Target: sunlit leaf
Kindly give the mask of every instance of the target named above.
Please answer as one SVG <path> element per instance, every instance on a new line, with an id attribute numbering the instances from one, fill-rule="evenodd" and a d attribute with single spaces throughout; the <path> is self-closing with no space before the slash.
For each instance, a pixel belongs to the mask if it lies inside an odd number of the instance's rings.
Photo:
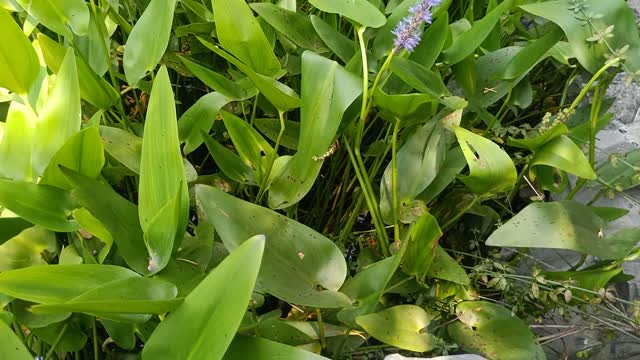
<path id="1" fill-rule="evenodd" d="M 85 1 L 81 0 L 65 0 L 61 1 L 39 0 L 16 0 L 32 17 L 53 31 L 66 37 L 72 37 L 74 33 L 78 35 L 85 35 L 88 30 L 90 19 L 90 12 Z"/>
<path id="2" fill-rule="evenodd" d="M 0 86 L 19 94 L 26 94 L 29 89 L 37 77 L 40 70 L 39 62 L 36 54 L 28 39 L 24 34 L 18 25 L 8 13 L 0 8 L 0 32 L 6 40 L 0 42 L 0 68 L 4 69 L 0 74 Z"/>

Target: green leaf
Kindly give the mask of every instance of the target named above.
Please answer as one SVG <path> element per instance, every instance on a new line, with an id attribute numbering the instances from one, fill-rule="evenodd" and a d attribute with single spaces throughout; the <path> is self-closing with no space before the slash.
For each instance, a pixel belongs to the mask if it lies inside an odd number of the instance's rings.
<path id="1" fill-rule="evenodd" d="M 94 127 L 89 127 L 73 135 L 67 141 L 56 153 L 52 158 L 43 175 L 40 184 L 55 186 L 69 191 L 71 187 L 59 169 L 60 165 L 91 178 L 97 178 L 100 173 L 105 162 L 104 151 L 98 128 Z"/>
<path id="2" fill-rule="evenodd" d="M 93 289 L 98 288 L 109 282 L 140 276 L 127 268 L 109 265 L 50 265 L 48 266 L 39 266 L 7 271 L 0 273 L 0 292 L 21 299 L 38 303 L 57 303 L 66 302 L 83 294 Z"/>
<path id="3" fill-rule="evenodd" d="M 564 35 L 561 29 L 555 26 L 553 29 L 543 36 L 535 40 L 525 47 L 507 63 L 503 70 L 502 77 L 504 79 L 514 79 L 519 78 L 527 73 L 542 59 L 546 57 L 549 50 L 562 39 Z"/>
<path id="4" fill-rule="evenodd" d="M 6 179 L 0 179 L 0 206 L 4 207 L 34 224 L 39 225 L 52 231 L 69 232 L 76 230 L 78 227 L 76 223 L 68 219 L 71 212 L 77 205 L 68 192 L 54 187 L 49 186 L 23 182 L 19 182 Z"/>
<path id="5" fill-rule="evenodd" d="M 417 196 L 417 199 L 427 202 L 431 201 L 439 195 L 449 184 L 455 180 L 457 175 L 461 172 L 466 165 L 466 160 L 459 146 L 457 146 L 447 152 L 443 165 L 435 178 L 425 190 Z"/>
<path id="6" fill-rule="evenodd" d="M 442 16 L 438 17 L 429 27 L 424 34 L 423 37 L 427 41 L 422 41 L 415 50 L 408 58 L 427 68 L 431 68 L 435 63 L 443 48 L 449 34 L 448 23 L 449 19 L 448 12 L 444 12 Z"/>
<path id="7" fill-rule="evenodd" d="M 114 341 L 116 345 L 126 350 L 131 350 L 135 347 L 136 339 L 134 331 L 135 331 L 135 324 L 117 322 L 111 320 L 101 319 L 100 321 L 110 338 Z"/>
<path id="8" fill-rule="evenodd" d="M 475 51 L 484 41 L 490 34 L 500 19 L 503 13 L 510 10 L 513 4 L 513 0 L 506 0 L 490 12 L 482 19 L 474 23 L 472 28 L 458 36 L 450 46 L 442 52 L 441 59 L 450 65 L 456 64 L 475 52 Z"/>
<path id="9" fill-rule="evenodd" d="M 285 128 L 281 140 L 280 145 L 289 149 L 296 150 L 300 139 L 300 123 L 295 121 L 285 120 Z M 254 118 L 254 124 L 266 137 L 275 142 L 280 132 L 280 123 L 278 119 L 264 118 Z"/>
<path id="10" fill-rule="evenodd" d="M 442 235 L 442 232 L 435 217 L 427 213 L 418 219 L 411 229 L 409 244 L 406 251 L 403 262 L 403 269 L 407 274 L 417 276 L 421 278 L 427 273 L 435 256 L 438 241 Z"/>
<path id="11" fill-rule="evenodd" d="M 302 56 L 302 100 L 300 132 L 298 151 L 286 164 L 279 174 L 274 178 L 271 184 L 268 201 L 271 208 L 285 208 L 293 205 L 302 199 L 312 187 L 322 167 L 323 160 L 313 160 L 328 151 L 335 137 L 344 113 L 351 104 L 360 94 L 362 90 L 360 80 L 335 62 L 307 50 Z"/>
<path id="12" fill-rule="evenodd" d="M 202 137 L 208 149 L 216 164 L 224 174 L 230 178 L 230 179 L 240 183 L 244 183 L 248 180 L 253 178 L 253 169 L 243 162 L 239 156 L 206 134 L 203 134 Z"/>
<path id="13" fill-rule="evenodd" d="M 493 232 L 485 243 L 491 246 L 541 248 L 569 249 L 596 256 L 602 259 L 619 259 L 627 255 L 637 241 L 638 229 L 625 229 L 611 236 L 605 236 L 606 221 L 597 214 L 591 207 L 570 201 L 562 201 L 549 203 L 535 203 L 528 206 L 506 223 Z"/>
<path id="14" fill-rule="evenodd" d="M 150 271 L 155 272 L 161 270 L 168 263 L 174 244 L 181 240 L 187 225 L 189 198 L 183 161 L 179 144 L 175 105 L 173 93 L 168 73 L 163 65 L 156 77 L 151 91 L 145 126 L 142 148 L 139 191 L 139 216 L 142 229 L 145 234 L 145 241 L 151 259 L 150 264 Z M 154 222 L 163 226 L 172 225 L 162 230 L 153 227 Z M 168 205 L 173 201 L 173 205 Z"/>
<path id="15" fill-rule="evenodd" d="M 84 324 L 80 323 L 80 319 L 76 317 L 75 321 L 63 321 L 39 328 L 29 328 L 33 335 L 47 344 L 52 345 L 59 339 L 56 349 L 62 352 L 74 352 L 79 351 L 84 347 L 87 342 L 88 337 L 85 333 Z M 66 329 L 63 334 L 63 329 L 65 329 L 66 324 Z"/>
<path id="16" fill-rule="evenodd" d="M 106 50 L 110 48 L 110 40 L 108 32 L 105 25 L 106 16 L 106 12 L 98 10 L 96 13 L 90 13 L 90 21 L 87 34 L 84 36 L 75 36 L 74 43 L 78 51 L 87 62 L 91 69 L 99 76 L 103 76 L 107 71 L 110 64 L 110 56 Z"/>
<path id="17" fill-rule="evenodd" d="M 127 81 L 131 85 L 135 87 L 139 80 L 146 76 L 147 72 L 154 70 L 168 46 L 172 25 L 175 7 L 177 0 L 151 0 L 149 4 L 134 26 L 126 42 L 123 58 L 123 66 Z"/>
<path id="18" fill-rule="evenodd" d="M 0 352 L 6 360 L 31 360 L 34 358 L 22 342 L 11 329 L 9 326 L 2 321 L 0 321 Z M 1 23 L 4 20 L 0 20 Z"/>
<path id="19" fill-rule="evenodd" d="M 456 322 L 448 326 L 448 332 L 455 342 L 465 350 L 474 353 L 478 353 L 495 360 L 518 360 L 522 359 L 541 360 L 546 359 L 544 351 L 527 325 L 521 320 L 513 315 L 510 310 L 496 304 L 480 301 L 469 301 L 458 304 L 456 309 L 460 322 Z"/>
<path id="20" fill-rule="evenodd" d="M 259 360 L 285 359 L 308 360 L 317 360 L 328 359 L 324 357 L 305 350 L 280 343 L 257 337 L 250 337 L 238 336 L 232 342 L 224 356 L 223 360 L 242 360 L 246 359 Z"/>
<path id="21" fill-rule="evenodd" d="M 429 278 L 437 278 L 463 285 L 470 285 L 470 280 L 466 272 L 443 248 L 438 245 L 435 249 L 434 257 L 428 271 L 427 276 Z"/>
<path id="22" fill-rule="evenodd" d="M 366 0 L 352 0 L 348 1 L 338 0 L 309 0 L 309 3 L 323 12 L 331 13 L 335 13 L 348 18 L 362 25 L 373 28 L 378 28 L 382 26 L 386 23 L 386 18 L 372 3 Z"/>
<path id="23" fill-rule="evenodd" d="M 559 282 L 569 282 L 571 285 L 570 291 L 571 291 L 572 298 L 580 298 L 584 301 L 570 301 L 569 304 L 583 304 L 585 300 L 589 300 L 593 298 L 594 294 L 589 292 L 580 290 L 579 288 L 588 290 L 592 292 L 596 292 L 606 287 L 610 280 L 623 271 L 620 267 L 608 270 L 598 269 L 576 271 L 556 272 L 543 272 L 539 274 L 545 278 L 544 279 Z"/>
<path id="24" fill-rule="evenodd" d="M 264 234 L 267 238 L 264 257 L 258 283 L 260 287 L 281 299 L 297 304 L 307 306 L 335 308 L 350 304 L 348 298 L 337 291 L 343 283 L 346 276 L 346 263 L 341 252 L 333 242 L 306 226 L 270 210 L 236 198 L 212 187 L 196 185 L 196 196 L 221 238 L 227 249 L 232 250 L 240 245 L 243 240 L 257 234 Z"/>
<path id="25" fill-rule="evenodd" d="M 200 80 L 210 88 L 230 98 L 243 98 L 247 96 L 246 91 L 241 86 L 222 75 L 194 62 L 185 57 L 179 55 L 179 57 L 187 68 Z"/>
<path id="26" fill-rule="evenodd" d="M 37 117 L 31 108 L 13 100 L 9 106 L 4 129 L 4 134 L 0 141 L 0 176 L 16 180 L 32 182 L 33 178 L 31 159 L 33 129 L 37 122 Z"/>
<path id="27" fill-rule="evenodd" d="M 434 316 L 429 314 L 423 308 L 413 305 L 400 305 L 391 307 L 377 313 L 360 316 L 355 320 L 365 331 L 373 337 L 385 343 L 402 349 L 419 352 L 427 352 L 438 346 L 439 340 L 432 335 L 427 333 L 423 333 L 423 329 L 428 326 Z"/>
<path id="28" fill-rule="evenodd" d="M 431 96 L 435 100 L 440 101 L 441 97 L 450 96 L 451 94 L 442 80 L 439 73 L 434 72 L 415 62 L 404 58 L 395 57 L 392 62 L 391 65 L 392 72 L 409 85 L 424 94 Z"/>
<path id="29" fill-rule="evenodd" d="M 374 104 L 384 111 L 387 111 L 398 117 L 406 117 L 418 111 L 423 104 L 435 103 L 434 97 L 427 95 L 418 93 L 402 94 L 398 94 L 390 95 L 384 92 L 382 89 L 378 88 L 374 95 Z"/>
<path id="30" fill-rule="evenodd" d="M 594 74 L 607 60 L 606 56 L 612 53 L 610 49 L 617 50 L 629 45 L 628 50 L 625 54 L 625 65 L 632 74 L 640 69 L 640 38 L 638 34 L 635 15 L 624 0 L 594 1 L 588 1 L 589 8 L 582 12 L 575 13 L 569 0 L 556 0 L 520 5 L 521 9 L 534 15 L 542 17 L 560 26 L 566 35 L 573 54 L 584 68 Z M 609 25 L 616 24 L 612 30 L 612 38 L 607 38 L 606 44 L 586 41 L 594 35 L 594 30 L 591 26 L 582 24 L 585 16 L 590 16 L 598 14 L 598 19 L 594 20 L 596 28 L 602 32 Z"/>
<path id="31" fill-rule="evenodd" d="M 0 245 L 17 235 L 24 230 L 33 226 L 34 225 L 25 220 L 19 217 L 4 217 L 0 216 Z"/>
<path id="32" fill-rule="evenodd" d="M 83 80 L 79 84 L 81 98 L 100 109 L 108 109 L 119 100 L 119 93 L 105 80 L 96 74 L 92 69 L 80 56 L 75 56 L 78 74 L 78 78 Z M 58 73 L 61 67 L 66 51 L 65 47 L 39 32 L 37 39 L 44 58 L 47 65 L 54 73 Z"/>
<path id="33" fill-rule="evenodd" d="M 300 47 L 319 53 L 328 52 L 324 44 L 316 32 L 308 17 L 302 15 L 295 12 L 284 9 L 278 5 L 266 3 L 252 3 L 250 6 L 261 18 L 278 31 L 284 35 Z"/>
<path id="34" fill-rule="evenodd" d="M 640 150 L 636 149 L 631 151 L 624 155 L 605 162 L 597 168 L 597 173 L 600 180 L 614 188 L 618 189 L 627 190 L 640 185 Z"/>
<path id="35" fill-rule="evenodd" d="M 142 139 L 128 131 L 112 127 L 104 126 L 100 126 L 100 133 L 103 146 L 107 153 L 130 170 L 137 174 L 140 174 L 140 164 L 142 149 Z"/>
<path id="36" fill-rule="evenodd" d="M 555 138 L 565 134 L 569 132 L 569 131 L 566 125 L 562 123 L 559 123 L 548 130 L 541 134 L 539 130 L 535 130 L 531 132 L 528 136 L 522 139 L 517 139 L 510 137 L 507 140 L 507 144 L 514 147 L 527 149 L 531 151 L 535 151 L 536 150 Z"/>
<path id="37" fill-rule="evenodd" d="M 36 305 L 31 307 L 32 313 L 43 314 L 73 312 L 81 312 L 89 314 L 99 314 L 115 320 L 137 319 L 141 316 L 119 315 L 122 314 L 164 314 L 178 307 L 183 300 L 176 299 L 177 289 L 173 284 L 160 280 L 141 277 L 131 277 L 112 281 L 87 291 L 65 302 Z M 148 316 L 142 316 L 141 318 L 148 320 Z"/>
<path id="38" fill-rule="evenodd" d="M 32 148 L 32 162 L 34 170 L 37 175 L 42 174 L 52 157 L 71 135 L 80 130 L 81 122 L 81 108 L 78 78 L 73 50 L 69 48 L 60 67 L 55 84 L 47 99 L 46 103 L 39 115 L 39 120 L 34 132 L 33 143 L 39 145 Z"/>
<path id="39" fill-rule="evenodd" d="M 312 25 L 318 35 L 323 41 L 343 63 L 347 63 L 352 59 L 355 54 L 355 46 L 353 41 L 339 32 L 333 27 L 325 22 L 322 18 L 311 14 L 310 18 Z"/>
<path id="40" fill-rule="evenodd" d="M 87 34 L 90 20 L 90 13 L 85 1 L 81 0 L 68 0 L 60 1 L 38 0 L 16 0 L 37 22 L 41 23 L 51 30 L 66 37 L 72 37 L 74 33 L 81 36 Z"/>
<path id="41" fill-rule="evenodd" d="M 105 184 L 62 167 L 62 172 L 73 188 L 71 194 L 85 208 L 108 230 L 110 237 L 114 240 L 121 255 L 129 267 L 141 274 L 147 274 L 148 256 L 143 239 L 143 233 L 138 220 L 138 210 L 136 206 L 118 194 Z M 93 233 L 106 242 L 106 236 Z M 78 221 L 83 224 L 82 219 Z M 86 229 L 91 231 L 96 229 Z"/>
<path id="42" fill-rule="evenodd" d="M 146 343 L 142 353 L 143 359 L 221 359 L 229 346 L 247 308 L 257 276 L 265 246 L 265 236 L 255 236 L 245 241 L 238 247 L 199 284 L 185 299 L 183 303 L 164 320 L 160 323 Z M 178 333 L 174 330 L 184 324 L 191 324 Z"/>
<path id="43" fill-rule="evenodd" d="M 42 258 L 43 250 L 53 254 L 57 252 L 58 247 L 54 233 L 40 227 L 37 226 L 26 229 L 0 246 L 0 272 L 15 269 L 39 265 L 47 265 L 47 262 Z"/>
<path id="44" fill-rule="evenodd" d="M 517 174 L 515 167 L 509 155 L 505 152 L 495 143 L 479 135 L 460 127 L 456 127 L 454 131 L 469 167 L 470 171 L 470 176 L 459 177 L 474 193 L 480 194 L 505 192 L 513 188 L 516 182 Z"/>
<path id="45" fill-rule="evenodd" d="M 535 152 L 530 164 L 531 170 L 538 166 L 548 166 L 562 170 L 583 178 L 593 180 L 597 177 L 588 160 L 577 145 L 566 136 L 562 135 L 553 139 L 545 144 Z"/>
<path id="46" fill-rule="evenodd" d="M 203 39 L 198 37 L 201 43 L 214 52 L 240 69 L 254 84 L 265 98 L 279 110 L 283 112 L 295 108 L 300 107 L 301 103 L 300 99 L 296 93 L 290 88 L 284 84 L 272 78 L 259 73 L 254 70 L 226 52 Z"/>
<path id="47" fill-rule="evenodd" d="M 6 39 L 0 43 L 0 68 L 6 69 L 0 73 L 0 86 L 18 94 L 26 94 L 36 79 L 40 71 L 40 67 L 38 58 L 29 40 L 24 34 L 19 26 L 7 12 L 0 8 L 0 31 Z"/>
<path id="48" fill-rule="evenodd" d="M 268 76 L 272 76 L 278 73 L 281 67 L 279 62 L 273 51 L 271 46 L 260 25 L 254 16 L 250 8 L 244 0 L 212 0 L 214 16 L 216 27 L 217 37 L 222 47 L 232 54 L 257 74 Z"/>

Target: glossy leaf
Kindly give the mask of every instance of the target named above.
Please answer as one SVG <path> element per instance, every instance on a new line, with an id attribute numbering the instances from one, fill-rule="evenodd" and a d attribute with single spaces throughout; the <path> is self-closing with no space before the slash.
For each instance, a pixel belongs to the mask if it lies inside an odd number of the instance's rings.
<path id="1" fill-rule="evenodd" d="M 452 44 L 442 52 L 441 60 L 451 65 L 456 64 L 475 52 L 475 51 L 490 34 L 504 12 L 510 10 L 513 4 L 513 0 L 506 0 L 490 12 L 482 19 L 477 21 L 473 24 L 472 28 L 458 36 Z"/>
<path id="2" fill-rule="evenodd" d="M 63 166 L 91 178 L 96 178 L 100 173 L 105 162 L 104 151 L 98 128 L 94 127 L 89 127 L 73 135 L 67 141 L 56 153 L 52 158 L 43 175 L 40 184 L 46 184 L 69 190 L 70 186 L 64 176 L 60 171 L 59 166 Z"/>
<path id="3" fill-rule="evenodd" d="M 250 8 L 244 0 L 212 0 L 214 16 L 216 27 L 217 37 L 222 47 L 237 58 L 255 73 L 267 76 L 272 76 L 280 71 L 280 64 L 273 51 L 271 46 L 260 25 L 254 16 Z"/>
<path id="4" fill-rule="evenodd" d="M 251 7 L 259 16 L 278 31 L 286 36 L 297 45 L 305 49 L 311 50 L 317 53 L 323 53 L 327 51 L 322 41 L 316 32 L 308 17 L 297 13 L 294 11 L 287 10 L 277 5 L 266 3 L 252 3 Z"/>
<path id="5" fill-rule="evenodd" d="M 310 0 L 309 3 L 320 10 L 329 13 L 335 13 L 348 18 L 362 25 L 373 28 L 378 28 L 382 26 L 386 23 L 386 19 L 382 13 L 370 2 L 366 0 L 352 0 L 348 1 L 336 0 Z"/>
<path id="6" fill-rule="evenodd" d="M 532 151 L 536 150 L 555 138 L 565 134 L 569 131 L 566 125 L 561 123 L 554 126 L 550 129 L 541 134 L 539 130 L 535 130 L 531 132 L 531 134 L 523 139 L 517 139 L 509 137 L 507 140 L 507 144 L 510 146 L 527 149 Z"/>
<path id="7" fill-rule="evenodd" d="M 435 103 L 434 98 L 428 95 L 416 93 L 404 94 L 396 94 L 392 95 L 386 94 L 382 89 L 377 89 L 374 95 L 374 104 L 378 106 L 381 110 L 387 111 L 394 115 L 401 117 L 405 117 L 413 114 L 421 108 L 424 104 Z"/>
<path id="8" fill-rule="evenodd" d="M 310 190 L 318 175 L 323 161 L 313 159 L 326 153 L 334 140 L 344 112 L 360 94 L 362 89 L 359 79 L 347 71 L 335 62 L 311 52 L 305 52 L 302 57 L 302 100 L 300 132 L 298 151 L 273 180 L 270 187 L 268 203 L 271 208 L 286 208 L 300 201 Z"/>
<path id="9" fill-rule="evenodd" d="M 408 58 L 427 68 L 431 68 L 435 63 L 443 48 L 449 34 L 448 26 L 449 17 L 447 11 L 444 14 L 440 16 L 428 28 L 423 35 L 423 39 L 429 39 L 426 41 L 422 41 L 415 50 Z"/>
<path id="10" fill-rule="evenodd" d="M 398 77 L 411 86 L 422 93 L 430 96 L 435 100 L 440 100 L 440 98 L 451 95 L 449 91 L 438 74 L 413 61 L 402 58 L 394 58 L 391 64 L 391 69 Z"/>
<path id="11" fill-rule="evenodd" d="M 626 229 L 610 236 L 605 233 L 606 221 L 588 206 L 573 201 L 560 201 L 549 203 L 535 203 L 528 206 L 506 223 L 491 234 L 486 243 L 491 246 L 541 248 L 569 249 L 596 256 L 603 259 L 618 259 L 626 256 L 636 243 L 639 229 Z"/>
<path id="12" fill-rule="evenodd" d="M 535 152 L 530 164 L 531 168 L 542 165 L 556 168 L 573 174 L 586 179 L 595 179 L 596 175 L 591 166 L 588 160 L 577 145 L 566 136 L 562 135 L 548 142 Z"/>
<path id="13" fill-rule="evenodd" d="M 627 190 L 640 185 L 640 177 L 638 171 L 640 167 L 640 150 L 633 150 L 624 155 L 611 161 L 604 162 L 602 165 L 597 168 L 598 177 L 604 182 L 617 189 Z"/>
<path id="14" fill-rule="evenodd" d="M 583 304 L 585 300 L 591 299 L 595 295 L 591 292 L 596 292 L 601 289 L 606 288 L 609 281 L 622 272 L 621 267 L 608 270 L 600 269 L 596 269 L 576 271 L 554 272 L 541 272 L 540 276 L 543 276 L 545 280 L 549 280 L 559 282 L 568 282 L 572 285 L 570 289 L 572 298 L 582 299 L 584 301 L 579 301 L 575 300 L 566 302 L 573 304 Z M 585 289 L 589 291 L 583 291 L 577 288 Z"/>
<path id="15" fill-rule="evenodd" d="M 194 62 L 183 56 L 179 56 L 182 61 L 189 70 L 201 81 L 210 88 L 230 98 L 236 98 L 240 99 L 246 97 L 246 92 L 241 86 L 222 75 Z"/>
<path id="16" fill-rule="evenodd" d="M 233 180 L 240 183 L 244 183 L 248 180 L 253 178 L 253 171 L 250 166 L 244 163 L 239 156 L 204 133 L 202 137 L 210 153 L 217 165 L 224 174 Z"/>
<path id="17" fill-rule="evenodd" d="M 140 172 L 140 162 L 142 150 L 142 139 L 135 135 L 127 131 L 117 128 L 104 126 L 100 126 L 100 133 L 104 150 L 110 155 L 130 170 L 137 174 Z"/>
<path id="18" fill-rule="evenodd" d="M 78 78 L 73 50 L 69 48 L 60 67 L 53 89 L 48 96 L 47 101 L 39 115 L 39 120 L 34 132 L 33 143 L 39 145 L 32 148 L 32 163 L 36 174 L 42 174 L 52 157 L 67 140 L 71 136 L 81 128 L 81 111 L 80 94 Z"/>
<path id="19" fill-rule="evenodd" d="M 36 79 L 40 70 L 38 58 L 29 40 L 24 34 L 19 26 L 5 10 L 0 9 L 0 32 L 5 37 L 5 41 L 0 42 L 0 68 L 6 69 L 0 73 L 0 86 L 19 94 L 26 94 Z"/>
<path id="20" fill-rule="evenodd" d="M 149 107 L 147 113 L 142 148 L 139 193 L 139 216 L 142 229 L 145 234 L 145 242 L 151 259 L 150 266 L 152 273 L 161 270 L 168 262 L 175 242 L 181 239 L 187 223 L 189 200 L 184 166 L 179 144 L 177 124 L 173 93 L 166 68 L 162 67 L 156 76 L 150 96 Z M 162 230 L 152 226 L 154 222 L 163 225 L 173 225 Z M 167 204 L 174 200 L 173 208 L 169 208 Z"/>
<path id="21" fill-rule="evenodd" d="M 530 71 L 540 59 L 544 58 L 549 50 L 565 36 L 559 27 L 555 27 L 547 34 L 532 42 L 521 50 L 518 54 L 509 61 L 503 70 L 502 77 L 505 79 L 514 79 L 519 78 L 526 73 Z"/>
<path id="22" fill-rule="evenodd" d="M 260 360 L 283 359 L 310 360 L 321 360 L 327 358 L 302 349 L 286 345 L 278 342 L 272 341 L 258 337 L 251 337 L 237 336 L 232 343 L 224 356 L 223 360 L 241 360 L 245 359 Z"/>
<path id="23" fill-rule="evenodd" d="M 429 278 L 436 278 L 463 285 L 470 285 L 470 280 L 466 272 L 443 248 L 438 245 L 435 249 L 434 257 L 428 271 L 427 276 Z"/>
<path id="24" fill-rule="evenodd" d="M 21 341 L 7 324 L 0 320 L 0 352 L 6 360 L 31 360 L 34 358 Z"/>
<path id="25" fill-rule="evenodd" d="M 142 353 L 143 359 L 221 359 L 229 346 L 247 308 L 258 272 L 265 247 L 265 236 L 256 236 L 245 241 L 224 260 L 185 298 L 183 303 L 164 320 L 160 323 L 146 343 Z M 176 334 L 175 329 L 187 323 L 191 325 Z"/>
<path id="26" fill-rule="evenodd" d="M 285 120 L 285 128 L 279 145 L 296 151 L 300 138 L 300 124 L 301 123 L 289 120 Z M 254 120 L 254 124 L 266 137 L 275 142 L 280 132 L 280 123 L 278 119 L 258 118 Z"/>
<path id="27" fill-rule="evenodd" d="M 427 202 L 431 201 L 436 197 L 450 184 L 455 180 L 457 175 L 463 170 L 466 165 L 466 160 L 460 148 L 461 147 L 454 147 L 446 153 L 444 163 L 435 179 L 431 183 L 424 191 L 417 196 L 417 199 Z"/>
<path id="28" fill-rule="evenodd" d="M 53 231 L 68 232 L 76 230 L 78 227 L 74 221 L 68 220 L 71 211 L 77 207 L 76 203 L 66 191 L 50 186 L 23 182 L 19 182 L 6 179 L 0 179 L 0 206 L 5 207 L 18 215 L 31 222 Z"/>
<path id="29" fill-rule="evenodd" d="M 375 338 L 385 343 L 402 349 L 419 352 L 423 352 L 430 351 L 438 345 L 438 339 L 428 333 L 424 333 L 423 329 L 429 325 L 433 317 L 420 307 L 413 305 L 400 305 L 388 308 L 377 313 L 365 315 L 359 317 L 355 320 L 365 331 Z"/>
<path id="30" fill-rule="evenodd" d="M 461 346 L 464 350 L 475 353 L 479 353 L 492 359 L 500 360 L 523 359 L 541 360 L 546 359 L 545 353 L 526 323 L 513 315 L 510 310 L 496 304 L 480 301 L 468 301 L 458 304 L 456 310 L 459 321 L 448 326 L 448 332 L 455 342 Z"/>
<path id="31" fill-rule="evenodd" d="M 31 160 L 32 138 L 35 124 L 37 123 L 37 117 L 33 110 L 26 106 L 13 100 L 9 106 L 4 129 L 4 135 L 0 141 L 0 176 L 16 180 L 24 181 L 33 182 L 33 174 Z"/>
<path id="32" fill-rule="evenodd" d="M 244 239 L 262 233 L 267 237 L 261 271 L 257 283 L 261 288 L 282 299 L 299 305 L 334 308 L 350 304 L 348 298 L 337 291 L 344 281 L 346 274 L 346 264 L 341 252 L 333 242 L 306 226 L 270 210 L 236 198 L 217 189 L 201 185 L 196 185 L 196 196 L 221 238 L 227 249 L 232 250 L 239 246 Z"/>
<path id="33" fill-rule="evenodd" d="M 481 194 L 507 191 L 514 187 L 517 177 L 517 173 L 514 165 L 510 157 L 497 145 L 493 142 L 483 137 L 461 127 L 456 127 L 454 130 L 460 146 L 467 161 L 470 171 L 470 176 L 459 177 L 474 193 Z"/>
<path id="34" fill-rule="evenodd" d="M 47 265 L 46 261 L 43 259 L 42 255 L 45 250 L 52 254 L 57 252 L 58 247 L 54 233 L 48 230 L 36 226 L 26 229 L 19 234 L 0 245 L 0 272 L 15 269 L 39 265 Z"/>
<path id="35" fill-rule="evenodd" d="M 109 186 L 95 180 L 63 168 L 62 172 L 72 186 L 72 196 L 98 220 L 106 228 L 116 244 L 120 254 L 131 268 L 141 274 L 148 274 L 148 255 L 143 238 L 143 233 L 138 220 L 138 210 L 136 206 L 118 194 Z M 102 236 L 101 240 L 106 241 L 106 236 Z"/>
<path id="36" fill-rule="evenodd" d="M 34 225 L 19 217 L 8 217 L 0 216 L 0 244 L 4 243 L 8 240 L 16 236 L 24 230 L 33 226 Z"/>
<path id="37" fill-rule="evenodd" d="M 125 47 L 123 58 L 123 66 L 127 81 L 130 85 L 135 86 L 149 71 L 153 71 L 167 48 L 171 31 L 175 7 L 177 0 L 151 0 L 149 4 L 136 23 L 127 40 Z"/>
<path id="38" fill-rule="evenodd" d="M 90 13 L 86 3 L 82 0 L 68 0 L 60 1 L 38 0 L 16 0 L 33 18 L 51 30 L 66 37 L 72 37 L 74 33 L 78 35 L 85 35 L 88 31 L 90 19 Z"/>
<path id="39" fill-rule="evenodd" d="M 435 256 L 438 241 L 443 234 L 435 218 L 430 214 L 425 214 L 412 226 L 410 236 L 410 241 L 405 254 L 403 264 L 403 269 L 407 274 L 422 277 L 427 273 Z"/>
<path id="40" fill-rule="evenodd" d="M 80 94 L 83 99 L 95 106 L 101 109 L 108 109 L 118 101 L 119 95 L 108 82 L 96 74 L 92 69 L 80 56 L 75 56 L 78 74 L 78 78 L 83 80 L 79 82 Z M 36 36 L 47 65 L 54 73 L 58 73 L 64 58 L 66 50 L 64 46 L 58 43 L 41 33 Z"/>
<path id="41" fill-rule="evenodd" d="M 327 46 L 332 51 L 341 59 L 343 63 L 347 63 L 352 59 L 355 54 L 355 50 L 354 43 L 348 38 L 339 32 L 334 28 L 328 24 L 321 18 L 312 14 L 310 18 L 312 25 L 318 35 Z"/>

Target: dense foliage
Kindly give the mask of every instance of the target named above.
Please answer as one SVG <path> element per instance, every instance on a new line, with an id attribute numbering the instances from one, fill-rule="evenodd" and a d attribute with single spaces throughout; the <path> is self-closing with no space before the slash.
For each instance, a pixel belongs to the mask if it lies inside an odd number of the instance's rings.
<path id="1" fill-rule="evenodd" d="M 568 332 L 537 337 L 528 324 L 549 316 L 580 316 L 640 340 L 635 304 L 618 298 L 611 284 L 628 280 L 620 265 L 637 257 L 640 227 L 608 232 L 607 225 L 626 214 L 626 210 L 592 206 L 600 196 L 614 196 L 640 184 L 640 157 L 637 151 L 596 161 L 597 133 L 612 120 L 605 91 L 615 76 L 624 72 L 631 82 L 640 72 L 640 42 L 635 17 L 624 0 L 296 0 L 264 1 L 224 0 L 0 0 L 0 307 L 0 355 L 5 360 L 43 359 L 365 359 L 393 351 L 429 355 L 470 352 L 492 359 L 545 359 L 542 343 L 563 338 Z M 584 255 L 563 271 L 522 265 L 532 248 L 568 249 Z M 593 202 L 583 204 L 573 199 L 585 186 L 600 189 Z"/>

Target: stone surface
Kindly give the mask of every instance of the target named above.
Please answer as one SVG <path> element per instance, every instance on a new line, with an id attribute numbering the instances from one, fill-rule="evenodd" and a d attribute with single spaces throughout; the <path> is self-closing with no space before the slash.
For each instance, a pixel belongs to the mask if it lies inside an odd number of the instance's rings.
<path id="1" fill-rule="evenodd" d="M 430 358 L 405 357 L 399 354 L 391 354 L 387 356 L 386 355 L 385 360 L 486 360 L 484 357 L 477 355 L 470 354 L 458 355 L 442 356 Z"/>

